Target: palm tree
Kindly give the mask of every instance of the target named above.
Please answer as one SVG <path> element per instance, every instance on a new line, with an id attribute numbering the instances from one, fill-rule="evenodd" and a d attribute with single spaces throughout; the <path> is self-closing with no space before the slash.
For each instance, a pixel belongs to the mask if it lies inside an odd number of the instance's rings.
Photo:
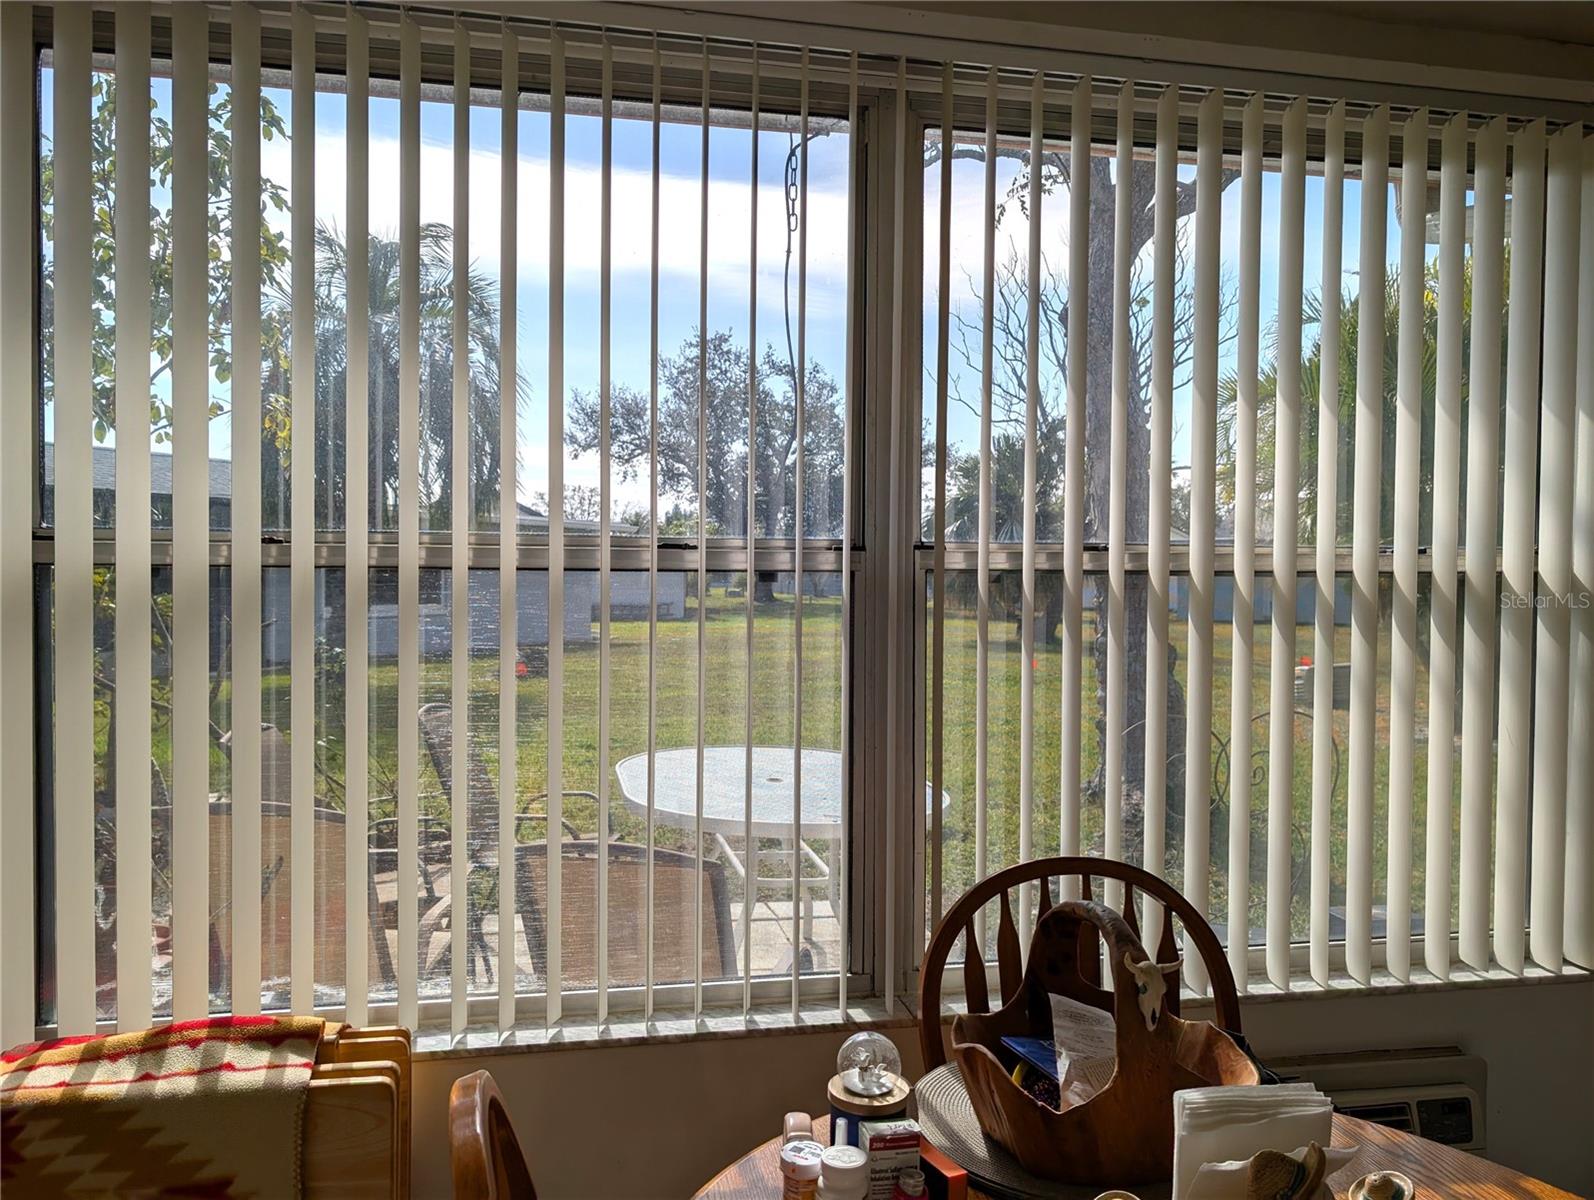
<path id="1" fill-rule="evenodd" d="M 1303 327 L 1310 336 L 1301 363 L 1301 445 L 1298 533 L 1300 544 L 1313 544 L 1317 537 L 1318 408 L 1321 402 L 1323 297 L 1320 293 L 1306 296 L 1302 314 Z M 1357 293 L 1347 291 L 1341 299 L 1338 413 L 1340 441 L 1337 463 L 1340 473 L 1335 530 L 1349 530 L 1352 501 L 1351 474 L 1356 407 L 1359 310 Z M 1422 386 L 1423 433 L 1419 474 L 1421 529 L 1428 529 L 1432 511 L 1433 440 L 1432 426 L 1436 379 L 1438 328 L 1438 265 L 1429 261 L 1424 270 Z M 1277 387 L 1276 334 L 1274 330 L 1273 360 L 1262 369 L 1258 382 L 1257 445 L 1258 536 L 1267 537 L 1271 528 Z M 1392 269 L 1384 280 L 1385 300 L 1383 349 L 1382 462 L 1393 463 L 1397 411 L 1400 278 Z M 1220 381 L 1218 431 L 1218 499 L 1220 507 L 1233 505 L 1236 463 L 1235 428 L 1238 406 L 1238 378 L 1231 374 Z M 1464 436 L 1469 391 L 1472 282 L 1472 258 L 1464 259 L 1462 290 L 1462 427 Z M 1393 469 L 1380 473 L 1380 539 L 1387 544 L 1393 540 Z"/>

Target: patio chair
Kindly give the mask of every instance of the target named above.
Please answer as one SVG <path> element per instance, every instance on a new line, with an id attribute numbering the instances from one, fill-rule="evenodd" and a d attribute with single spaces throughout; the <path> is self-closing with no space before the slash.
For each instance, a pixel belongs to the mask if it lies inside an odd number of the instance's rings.
<path id="1" fill-rule="evenodd" d="M 653 851 L 653 922 L 654 982 L 663 984 L 691 982 L 694 978 L 693 894 L 697 879 L 695 855 L 657 847 Z M 609 845 L 609 980 L 614 985 L 641 984 L 645 978 L 647 926 L 646 915 L 647 847 L 615 841 Z M 561 843 L 561 974 L 567 982 L 590 983 L 597 979 L 598 842 L 588 840 Z M 725 864 L 706 858 L 702 865 L 703 924 L 701 977 L 707 980 L 737 975 L 737 951 Z M 540 978 L 548 976 L 544 898 L 547 894 L 547 843 L 517 845 L 516 908 L 522 921 L 533 969 Z"/>

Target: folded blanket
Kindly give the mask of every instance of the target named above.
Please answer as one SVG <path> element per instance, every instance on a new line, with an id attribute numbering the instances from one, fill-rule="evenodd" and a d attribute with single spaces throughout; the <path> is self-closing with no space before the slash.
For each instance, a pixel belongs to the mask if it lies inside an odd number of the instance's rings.
<path id="1" fill-rule="evenodd" d="M 8 1199 L 28 1197 L 292 1197 L 300 1195 L 302 1112 L 325 1022 L 319 1018 L 225 1017 L 170 1024 L 135 1033 L 69 1038 L 19 1046 L 0 1056 L 0 1189 Z"/>

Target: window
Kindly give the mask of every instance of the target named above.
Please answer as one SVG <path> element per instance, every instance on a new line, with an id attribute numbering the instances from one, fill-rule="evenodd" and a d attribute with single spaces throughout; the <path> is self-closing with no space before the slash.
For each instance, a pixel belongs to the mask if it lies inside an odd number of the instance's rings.
<path id="1" fill-rule="evenodd" d="M 216 1011 L 316 1007 L 450 1023 L 682 1004 L 784 996 L 846 973 L 841 644 L 849 585 L 840 548 L 848 467 L 849 112 L 845 97 L 812 95 L 797 57 L 777 53 L 759 109 L 718 107 L 705 48 L 535 36 L 293 16 L 265 37 L 248 12 L 228 24 L 232 63 L 207 63 L 205 14 L 144 22 L 125 14 L 104 46 L 70 13 L 40 47 L 40 364 L 38 672 L 48 780 L 40 862 L 49 922 L 39 980 L 39 1021 L 66 1029 Z M 348 71 L 311 75 L 308 46 L 331 36 Z M 126 219 L 148 150 L 149 228 Z M 777 812 L 806 773 L 800 837 Z M 149 313 L 124 299 L 148 261 Z M 148 450 L 137 399 L 149 339 Z M 454 55 L 451 71 L 418 57 L 421 45 Z M 147 123 L 118 109 L 149 90 Z M 92 803 L 93 831 L 74 825 L 77 798 Z M 70 628 L 93 630 L 81 652 L 69 652 Z M 88 223 L 90 255 L 67 244 Z M 210 521 L 184 523 L 199 496 Z M 757 64 L 728 64 L 745 85 Z"/>
<path id="2" fill-rule="evenodd" d="M 316 1009 L 432 1030 L 645 1020 L 657 1010 L 846 1009 L 849 994 L 907 995 L 927 931 L 970 883 L 1022 858 L 1083 852 L 1141 863 L 1180 885 L 1217 927 L 1240 979 L 1294 980 L 1594 960 L 1591 868 L 1574 846 L 1594 812 L 1581 729 L 1594 702 L 1594 555 L 1586 522 L 1594 444 L 1582 317 L 1594 310 L 1594 184 L 1581 127 L 1254 92 L 1119 81 L 705 37 L 370 9 L 143 13 L 38 5 L 36 27 L 4 10 L 4 138 L 38 169 L 0 179 L 0 266 L 8 293 L 39 298 L 5 310 L 4 393 L 3 493 L 6 749 L 33 767 L 6 780 L 6 946 L 36 939 L 35 973 L 5 991 L 5 1038 L 231 1011 Z"/>
<path id="3" fill-rule="evenodd" d="M 1060 91 L 1036 82 L 1029 139 L 1018 135 L 1024 96 L 991 71 L 985 109 L 926 103 L 922 330 L 926 364 L 918 565 L 926 668 L 925 773 L 945 799 L 929 841 L 925 915 L 930 925 L 976 879 L 1037 854 L 1078 853 L 1128 859 L 1178 883 L 1210 917 L 1244 987 L 1252 945 L 1275 986 L 1305 968 L 1326 983 L 1332 944 L 1343 944 L 1344 968 L 1366 983 L 1374 958 L 1404 980 L 1414 959 L 1442 978 L 1453 961 L 1522 969 L 1524 924 L 1535 961 L 1555 970 L 1563 959 L 1563 824 L 1580 786 L 1568 778 L 1566 707 L 1594 685 L 1581 658 L 1572 676 L 1560 650 L 1591 604 L 1569 560 L 1572 439 L 1559 432 L 1575 407 L 1569 307 L 1580 285 L 1564 255 L 1579 242 L 1581 131 L 1416 112 L 1142 88 Z M 1581 901 L 1567 896 L 1564 933 L 1588 928 Z"/>

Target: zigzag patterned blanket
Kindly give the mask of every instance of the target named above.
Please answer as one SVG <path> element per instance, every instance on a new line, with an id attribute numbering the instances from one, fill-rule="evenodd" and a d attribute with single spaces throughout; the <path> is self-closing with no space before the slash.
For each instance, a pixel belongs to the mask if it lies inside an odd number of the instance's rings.
<path id="1" fill-rule="evenodd" d="M 8 1200 L 30 1197 L 155 1197 L 274 1198 L 300 1195 L 302 1114 L 324 1024 L 321 1018 L 226 1017 L 170 1024 L 135 1033 L 67 1038 L 19 1046 L 0 1056 L 0 1190 Z"/>

